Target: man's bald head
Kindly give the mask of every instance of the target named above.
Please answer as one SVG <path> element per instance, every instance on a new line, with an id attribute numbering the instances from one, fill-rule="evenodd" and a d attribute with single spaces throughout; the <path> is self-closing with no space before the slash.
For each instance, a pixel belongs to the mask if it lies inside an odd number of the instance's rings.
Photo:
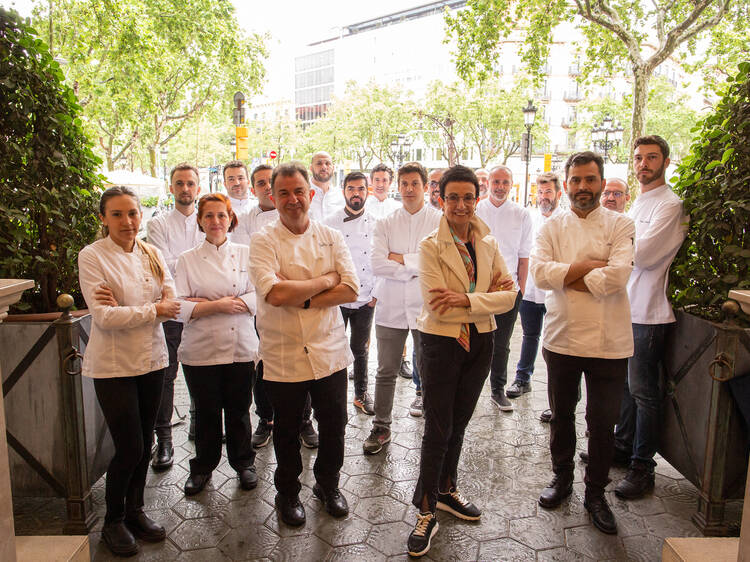
<path id="1" fill-rule="evenodd" d="M 629 189 L 627 183 L 623 180 L 619 178 L 609 178 L 606 182 L 601 198 L 601 204 L 605 207 L 611 210 L 622 213 L 625 209 L 626 204 L 630 199 Z"/>
<path id="2" fill-rule="evenodd" d="M 319 151 L 314 154 L 311 159 L 310 168 L 314 181 L 319 184 L 329 184 L 334 170 L 331 155 L 324 151 Z"/>

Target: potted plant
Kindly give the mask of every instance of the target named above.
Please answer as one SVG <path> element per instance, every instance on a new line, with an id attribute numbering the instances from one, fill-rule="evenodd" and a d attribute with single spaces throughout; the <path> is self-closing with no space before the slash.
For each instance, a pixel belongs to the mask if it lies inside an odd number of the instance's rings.
<path id="1" fill-rule="evenodd" d="M 750 289 L 750 130 L 750 62 L 743 62 L 735 76 L 728 79 L 723 95 L 712 113 L 695 126 L 696 137 L 689 154 L 678 168 L 675 190 L 684 200 L 685 211 L 690 221 L 686 240 L 674 260 L 670 273 L 670 295 L 676 310 L 677 324 L 666 352 L 666 396 L 664 406 L 664 425 L 660 454 L 699 488 L 698 510 L 693 520 L 706 535 L 727 535 L 738 530 L 739 522 L 725 516 L 725 501 L 743 498 L 747 463 L 748 431 L 740 407 L 748 401 L 736 398 L 750 391 L 750 322 L 750 317 L 733 304 L 723 306 L 731 289 Z"/>

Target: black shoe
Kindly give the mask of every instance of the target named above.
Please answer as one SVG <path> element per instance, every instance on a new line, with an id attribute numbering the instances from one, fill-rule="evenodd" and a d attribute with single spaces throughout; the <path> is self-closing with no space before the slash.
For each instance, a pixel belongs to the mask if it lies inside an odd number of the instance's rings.
<path id="1" fill-rule="evenodd" d="M 406 359 L 402 358 L 398 375 L 407 379 L 412 379 L 412 370 L 409 363 Z"/>
<path id="2" fill-rule="evenodd" d="M 552 410 L 550 409 L 546 409 L 540 414 L 540 418 L 539 418 L 542 423 L 548 423 L 551 421 L 552 415 Z"/>
<path id="3" fill-rule="evenodd" d="M 505 392 L 502 391 L 498 394 L 493 393 L 491 396 L 491 402 L 497 406 L 500 411 L 508 412 L 513 410 L 513 406 L 506 396 Z"/>
<path id="4" fill-rule="evenodd" d="M 151 519 L 141 510 L 137 512 L 127 515 L 125 519 L 125 524 L 135 537 L 148 542 L 158 542 L 163 541 L 166 537 L 166 532 L 164 527 Z"/>
<path id="5" fill-rule="evenodd" d="M 195 495 L 201 492 L 204 488 L 206 484 L 211 478 L 211 474 L 190 474 L 184 486 L 184 491 L 187 496 Z"/>
<path id="6" fill-rule="evenodd" d="M 630 458 L 628 454 L 624 451 L 615 447 L 614 457 L 613 455 L 612 465 L 621 467 L 628 468 L 630 464 Z M 588 464 L 589 460 L 588 452 L 582 450 L 579 454 L 580 459 L 583 463 Z"/>
<path id="7" fill-rule="evenodd" d="M 481 519 L 481 510 L 475 506 L 472 502 L 467 499 L 457 490 L 454 487 L 451 491 L 446 493 L 438 492 L 436 508 L 441 510 L 446 511 L 461 519 L 473 521 Z"/>
<path id="8" fill-rule="evenodd" d="M 641 497 L 654 488 L 655 482 L 655 477 L 652 471 L 644 467 L 633 465 L 628 471 L 624 479 L 618 483 L 615 489 L 616 496 L 623 499 L 636 499 Z"/>
<path id="9" fill-rule="evenodd" d="M 289 497 L 285 496 L 278 492 L 275 497 L 275 505 L 282 521 L 288 525 L 293 526 L 300 526 L 304 524 L 306 520 L 306 517 L 304 507 L 299 500 L 299 496 Z"/>
<path id="10" fill-rule="evenodd" d="M 271 439 L 273 427 L 273 423 L 263 419 L 261 419 L 254 433 L 253 433 L 251 441 L 253 448 L 260 448 L 266 446 Z"/>
<path id="11" fill-rule="evenodd" d="M 338 488 L 336 488 L 326 493 L 320 485 L 316 483 L 313 487 L 313 493 L 324 505 L 327 512 L 334 517 L 343 517 L 349 514 L 349 510 L 347 501 Z"/>
<path id="12" fill-rule="evenodd" d="M 164 470 L 170 468 L 173 464 L 173 457 L 174 451 L 171 439 L 162 439 L 164 440 L 159 440 L 155 451 L 153 455 L 151 464 L 154 470 Z"/>
<path id="13" fill-rule="evenodd" d="M 300 431 L 300 435 L 302 443 L 305 447 L 310 448 L 317 448 L 319 445 L 319 437 L 312 424 L 312 421 L 308 419 L 302 425 Z"/>
<path id="14" fill-rule="evenodd" d="M 572 494 L 573 473 L 566 474 L 556 474 L 552 480 L 548 487 L 544 488 L 538 500 L 539 505 L 545 508 L 553 508 L 559 506 L 564 499 Z"/>
<path id="15" fill-rule="evenodd" d="M 248 468 L 238 471 L 238 475 L 240 483 L 241 488 L 245 490 L 251 490 L 257 487 L 258 479 L 255 467 L 253 466 L 248 467 Z"/>
<path id="16" fill-rule="evenodd" d="M 603 496 L 585 497 L 584 506 L 591 514 L 592 522 L 599 530 L 607 534 L 617 534 L 617 528 L 614 516 L 608 504 Z"/>
<path id="17" fill-rule="evenodd" d="M 123 521 L 109 523 L 105 523 L 102 529 L 102 539 L 113 554 L 126 557 L 136 555 L 140 550 L 133 534 L 127 527 Z"/>
<path id="18" fill-rule="evenodd" d="M 439 528 L 435 513 L 428 512 L 427 514 L 419 513 L 417 517 L 417 522 L 414 529 L 410 534 L 407 541 L 408 555 L 414 557 L 421 557 L 429 551 L 432 538 Z"/>
<path id="19" fill-rule="evenodd" d="M 531 392 L 531 383 L 523 383 L 516 380 L 506 391 L 505 393 L 508 398 L 515 398 L 519 397 L 524 394 Z"/>

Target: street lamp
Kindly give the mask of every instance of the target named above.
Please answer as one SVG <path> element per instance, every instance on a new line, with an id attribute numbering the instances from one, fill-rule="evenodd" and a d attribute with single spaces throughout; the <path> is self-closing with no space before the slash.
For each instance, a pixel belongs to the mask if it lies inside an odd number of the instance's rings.
<path id="1" fill-rule="evenodd" d="M 237 159 L 236 154 L 236 140 L 237 139 L 233 138 L 230 141 L 231 152 L 232 154 L 232 159 L 235 160 Z"/>
<path id="2" fill-rule="evenodd" d="M 394 162 L 398 159 L 398 167 L 399 169 L 402 165 L 404 157 L 408 152 L 413 142 L 404 134 L 398 134 L 395 139 L 390 145 L 392 155 L 392 159 Z"/>
<path id="3" fill-rule="evenodd" d="M 167 178 L 167 170 L 166 161 L 168 153 L 168 149 L 166 145 L 165 145 L 161 148 L 160 152 L 162 159 L 163 174 L 163 178 L 168 187 Z"/>
<path id="4" fill-rule="evenodd" d="M 534 124 L 537 108 L 533 105 L 533 101 L 529 98 L 528 105 L 522 109 L 524 117 L 524 123 L 527 132 L 524 135 L 522 139 L 522 159 L 526 161 L 524 195 L 523 206 L 525 207 L 528 202 L 529 166 L 532 150 L 533 138 L 531 134 L 531 130 Z"/>
<path id="5" fill-rule="evenodd" d="M 613 125 L 613 119 L 609 116 L 605 116 L 600 125 L 595 123 L 591 130 L 592 140 L 595 152 L 603 152 L 604 160 L 607 161 L 609 152 L 618 146 L 622 140 L 624 130 L 619 121 Z M 614 163 L 617 159 L 610 159 Z"/>

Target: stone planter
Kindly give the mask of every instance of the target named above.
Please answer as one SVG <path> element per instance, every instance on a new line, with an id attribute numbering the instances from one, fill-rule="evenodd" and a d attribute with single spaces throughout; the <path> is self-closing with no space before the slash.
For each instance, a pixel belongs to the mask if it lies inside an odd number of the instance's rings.
<path id="1" fill-rule="evenodd" d="M 65 497 L 67 504 L 67 521 L 63 532 L 70 534 L 87 534 L 95 522 L 90 493 L 91 487 L 105 472 L 114 450 L 105 422 L 96 398 L 92 380 L 80 376 L 80 358 L 86 344 L 92 318 L 87 315 L 75 318 L 66 312 L 56 318 L 34 318 L 30 321 L 19 321 L 18 316 L 0 325 L 0 367 L 2 372 L 13 497 Z"/>
<path id="2" fill-rule="evenodd" d="M 663 429 L 659 453 L 699 489 L 698 508 L 692 519 L 706 536 L 724 536 L 739 527 L 739 521 L 726 521 L 725 516 L 725 501 L 743 498 L 747 468 L 748 434 L 739 409 L 730 389 L 730 381 L 738 382 L 740 377 L 750 375 L 750 331 L 729 323 L 720 324 L 707 321 L 681 311 L 676 311 L 677 324 L 668 342 L 665 355 L 666 393 L 663 405 Z"/>

